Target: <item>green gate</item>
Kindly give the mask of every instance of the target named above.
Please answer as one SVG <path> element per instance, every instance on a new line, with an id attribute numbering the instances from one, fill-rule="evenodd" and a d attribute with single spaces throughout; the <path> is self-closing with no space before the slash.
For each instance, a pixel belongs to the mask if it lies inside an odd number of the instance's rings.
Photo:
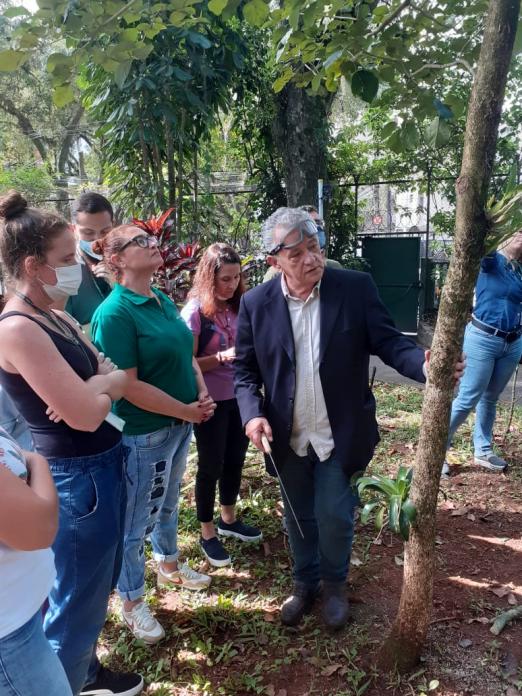
<path id="1" fill-rule="evenodd" d="M 362 237 L 362 256 L 368 262 L 371 274 L 378 288 L 382 301 L 390 313 L 398 329 L 403 332 L 416 334 L 418 325 L 420 281 L 420 237 Z"/>

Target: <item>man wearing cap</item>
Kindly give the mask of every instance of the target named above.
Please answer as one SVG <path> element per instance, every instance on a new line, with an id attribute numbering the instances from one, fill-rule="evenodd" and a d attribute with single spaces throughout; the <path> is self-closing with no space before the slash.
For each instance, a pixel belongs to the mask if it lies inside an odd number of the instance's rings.
<path id="1" fill-rule="evenodd" d="M 351 475 L 367 467 L 379 438 L 375 414 L 375 402 L 368 380 L 369 355 L 374 354 L 409 378 L 424 382 L 425 353 L 397 330 L 382 303 L 372 279 L 367 273 L 327 268 L 319 245 L 316 226 L 307 211 L 281 207 L 265 222 L 262 232 L 268 263 L 281 271 L 280 275 L 246 293 L 241 300 L 236 341 L 235 380 L 236 394 L 247 436 L 263 452 L 262 435 L 269 439 L 280 479 L 294 565 L 294 590 L 281 608 L 282 623 L 296 626 L 311 609 L 321 589 L 323 618 L 328 628 L 335 630 L 344 627 L 349 613 L 345 591 L 354 529 L 354 515 L 358 499 L 350 483 Z M 464 368 L 459 362 L 456 377 Z"/>
<path id="2" fill-rule="evenodd" d="M 309 213 L 317 228 L 318 239 L 322 254 L 325 258 L 325 266 L 333 268 L 342 269 L 343 267 L 337 260 L 326 258 L 326 235 L 324 227 L 324 221 L 322 220 L 316 207 L 312 205 L 301 205 L 299 209 Z M 280 270 L 274 265 L 270 265 L 263 278 L 263 282 L 270 280 L 280 273 Z"/>

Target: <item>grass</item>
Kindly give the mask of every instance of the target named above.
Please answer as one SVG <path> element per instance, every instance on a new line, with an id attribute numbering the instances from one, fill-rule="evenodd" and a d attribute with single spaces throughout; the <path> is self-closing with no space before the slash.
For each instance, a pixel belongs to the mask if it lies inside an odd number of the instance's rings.
<path id="1" fill-rule="evenodd" d="M 138 641 L 122 626 L 118 616 L 119 602 L 113 599 L 101 643 L 105 661 L 114 667 L 139 671 L 145 678 L 148 694 L 159 696 L 228 696 L 254 694 L 269 696 L 305 695 L 342 696 L 359 696 L 370 691 L 377 677 L 370 668 L 367 658 L 375 643 L 375 617 L 371 610 L 355 607 L 356 618 L 339 637 L 326 634 L 317 615 L 309 615 L 299 629 L 284 628 L 279 621 L 278 608 L 291 587 L 291 564 L 286 539 L 282 534 L 280 495 L 275 481 L 265 473 L 261 457 L 250 450 L 246 461 L 238 510 L 245 520 L 260 527 L 264 534 L 264 543 L 249 546 L 227 539 L 225 544 L 233 557 L 233 566 L 217 570 L 210 569 L 203 560 L 198 544 L 199 533 L 194 504 L 195 453 L 192 447 L 182 493 L 179 520 L 179 543 L 182 557 L 203 572 L 211 572 L 213 579 L 209 592 L 171 591 L 157 590 L 151 560 L 147 561 L 146 583 L 147 597 L 168 633 L 165 641 L 151 648 Z M 376 384 L 375 388 L 382 439 L 370 469 L 377 473 L 394 473 L 399 465 L 413 465 L 423 392 L 411 387 Z M 357 532 L 354 549 L 359 582 L 381 583 L 386 580 L 375 575 L 374 530 L 370 525 Z M 472 454 L 470 442 L 471 424 L 466 424 L 458 432 L 453 455 L 465 467 Z M 512 431 L 506 438 L 505 449 L 510 452 L 518 451 L 522 411 L 516 408 Z M 404 693 L 422 693 L 433 681 L 433 675 L 423 674 Z M 497 422 L 502 433 L 508 416 L 508 408 L 500 406 Z M 399 557 L 403 544 L 385 532 L 384 543 L 393 543 Z M 383 680 L 383 693 L 392 686 Z M 483 607 L 472 607 L 478 614 Z"/>

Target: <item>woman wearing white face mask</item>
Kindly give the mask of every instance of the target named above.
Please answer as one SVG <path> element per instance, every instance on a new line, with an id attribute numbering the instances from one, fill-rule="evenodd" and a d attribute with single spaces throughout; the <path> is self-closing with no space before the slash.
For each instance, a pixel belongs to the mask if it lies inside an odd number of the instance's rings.
<path id="1" fill-rule="evenodd" d="M 96 658 L 96 641 L 104 623 L 108 599 L 120 571 L 125 498 L 121 433 L 106 420 L 113 400 L 120 399 L 126 387 L 126 375 L 102 357 L 62 313 L 51 309 L 52 304 L 77 293 L 81 277 L 81 269 L 76 257 L 76 241 L 68 223 L 57 215 L 29 208 L 20 194 L 12 191 L 0 198 L 0 249 L 3 265 L 14 282 L 14 292 L 0 316 L 0 382 L 28 423 L 38 452 L 46 457 L 59 495 L 60 525 L 54 545 L 57 578 L 51 591 L 44 626 L 47 637 L 60 658 L 75 696 L 83 689 L 88 693 L 138 694 L 143 684 L 139 675 L 113 673 L 101 667 Z"/>

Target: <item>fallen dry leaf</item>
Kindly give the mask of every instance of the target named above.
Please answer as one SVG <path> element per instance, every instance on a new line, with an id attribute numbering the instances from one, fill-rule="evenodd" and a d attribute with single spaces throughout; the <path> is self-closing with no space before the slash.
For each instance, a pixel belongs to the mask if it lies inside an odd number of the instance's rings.
<path id="1" fill-rule="evenodd" d="M 469 511 L 470 510 L 466 507 L 463 507 L 455 509 L 451 512 L 451 516 L 462 516 L 466 515 Z"/>
<path id="2" fill-rule="evenodd" d="M 459 641 L 458 645 L 463 648 L 470 648 L 473 643 L 473 641 L 469 639 L 463 639 Z"/>
<path id="3" fill-rule="evenodd" d="M 510 593 L 507 598 L 508 604 L 512 605 L 513 606 L 517 605 L 517 600 L 514 594 L 512 593 Z"/>
<path id="4" fill-rule="evenodd" d="M 324 668 L 321 673 L 323 676 L 327 676 L 327 677 L 331 676 L 336 672 L 342 668 L 344 666 L 341 664 L 333 664 Z"/>
<path id="5" fill-rule="evenodd" d="M 272 684 L 268 684 L 265 688 L 265 692 L 266 696 L 275 696 L 276 692 L 275 691 L 275 686 Z"/>
<path id="6" fill-rule="evenodd" d="M 271 549 L 269 544 L 266 540 L 264 543 L 263 541 L 263 546 L 264 556 L 267 557 L 271 555 Z"/>
<path id="7" fill-rule="evenodd" d="M 471 521 L 475 521 L 476 519 L 475 515 L 473 513 L 469 513 L 468 515 L 467 513 L 467 519 Z"/>
<path id="8" fill-rule="evenodd" d="M 281 689 L 277 692 L 276 696 L 287 696 L 287 690 L 285 689 Z"/>
<path id="9" fill-rule="evenodd" d="M 394 559 L 396 565 L 399 566 L 404 566 L 404 559 L 400 556 L 395 556 Z"/>
<path id="10" fill-rule="evenodd" d="M 490 591 L 497 596 L 497 597 L 502 598 L 508 595 L 512 592 L 510 587 L 504 586 L 500 587 L 496 587 L 490 588 Z"/>

